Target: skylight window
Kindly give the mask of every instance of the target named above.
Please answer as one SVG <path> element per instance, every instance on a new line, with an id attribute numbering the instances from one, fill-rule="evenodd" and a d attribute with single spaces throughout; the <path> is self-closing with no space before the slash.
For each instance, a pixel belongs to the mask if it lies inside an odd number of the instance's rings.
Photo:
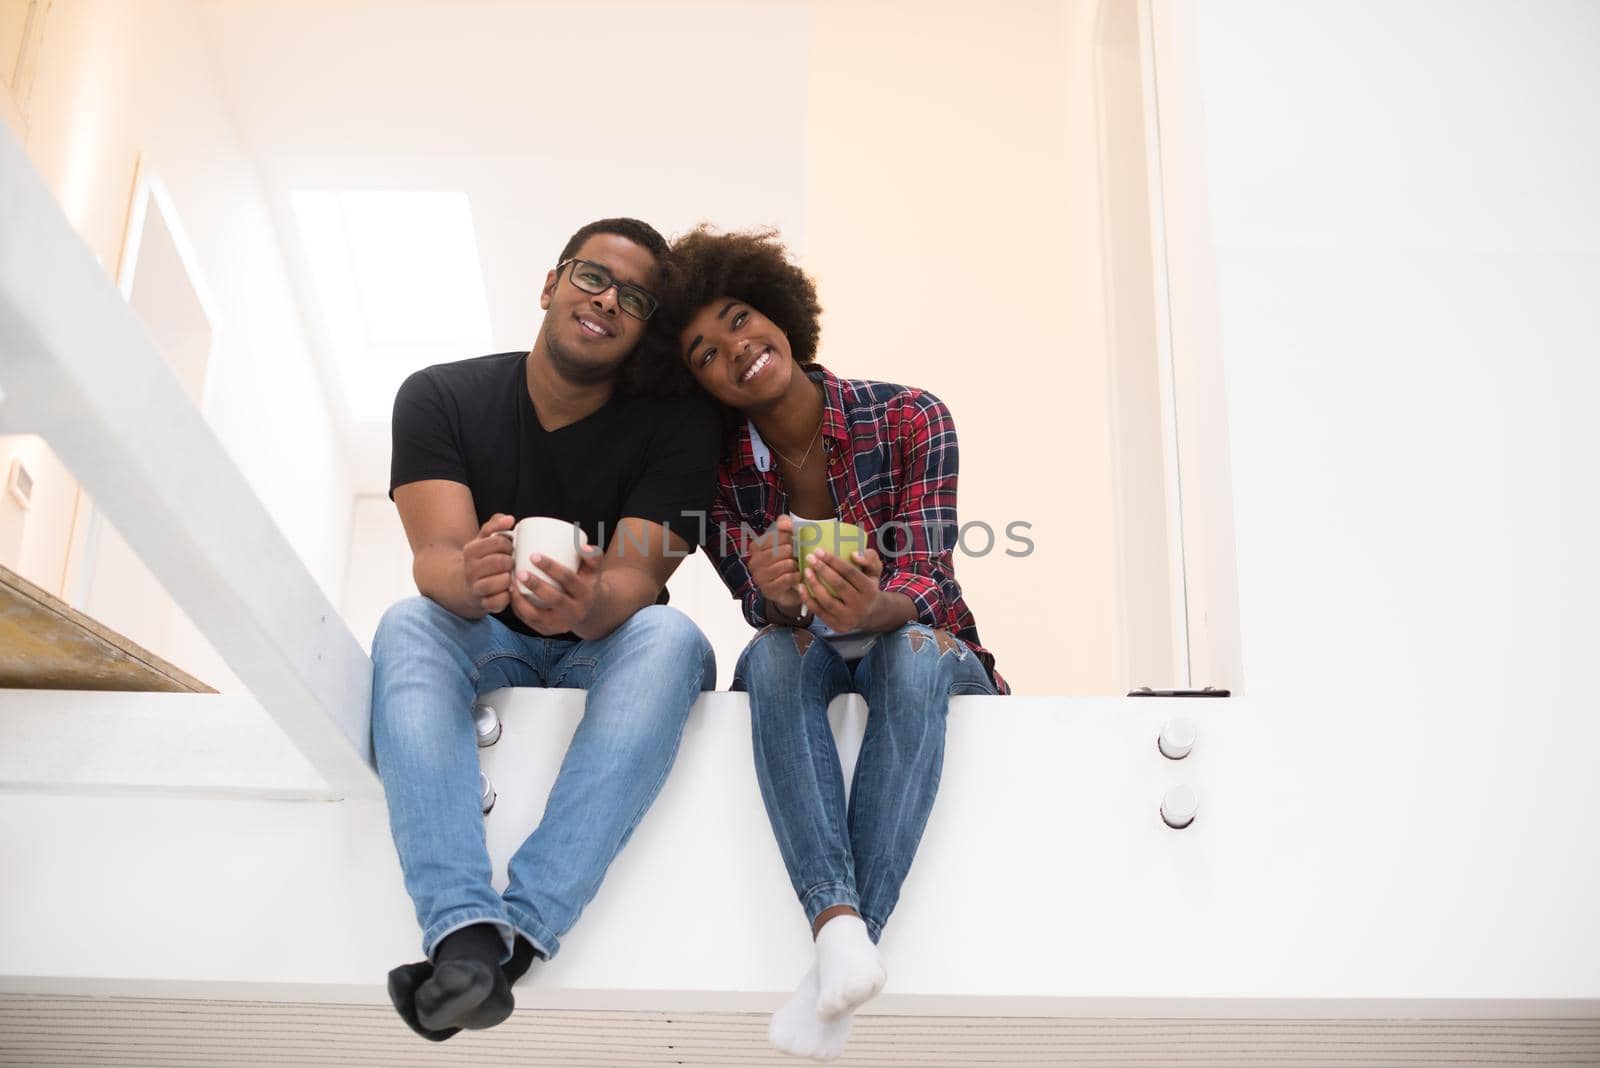
<path id="1" fill-rule="evenodd" d="M 387 422 L 397 385 L 413 370 L 486 352 L 492 332 L 468 197 L 462 192 L 297 191 L 292 200 L 331 348 L 354 421 Z"/>

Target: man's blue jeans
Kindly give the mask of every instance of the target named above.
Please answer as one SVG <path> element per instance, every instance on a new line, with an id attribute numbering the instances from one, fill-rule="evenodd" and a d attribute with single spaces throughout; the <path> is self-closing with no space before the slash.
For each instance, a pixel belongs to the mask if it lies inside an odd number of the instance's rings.
<path id="1" fill-rule="evenodd" d="M 515 632 L 492 617 L 469 621 L 420 596 L 397 603 L 384 615 L 374 640 L 373 741 L 402 871 L 422 929 L 424 953 L 431 958 L 440 939 L 456 929 L 483 921 L 495 924 L 506 938 L 508 959 L 513 931 L 524 935 L 544 958 L 552 957 L 657 794 L 674 761 L 688 713 L 699 694 L 715 685 L 715 660 L 706 638 L 688 618 L 669 606 L 646 606 L 605 639 L 564 642 Z M 478 754 L 470 708 L 478 695 L 506 686 L 586 688 L 585 713 L 568 748 L 539 825 L 509 861 L 505 895 L 494 892 L 480 806 Z"/>
<path id="2" fill-rule="evenodd" d="M 953 694 L 994 694 L 992 680 L 974 652 L 954 636 L 917 623 L 880 636 L 861 660 L 848 662 L 810 631 L 775 626 L 763 629 L 741 654 L 732 688 L 749 692 L 757 778 L 779 849 L 809 922 L 832 906 L 847 905 L 858 910 L 874 942 L 894 909 L 932 808 L 942 769 L 948 699 Z M 832 698 L 851 691 L 864 695 L 869 712 L 847 806 L 841 764 L 826 714 Z"/>

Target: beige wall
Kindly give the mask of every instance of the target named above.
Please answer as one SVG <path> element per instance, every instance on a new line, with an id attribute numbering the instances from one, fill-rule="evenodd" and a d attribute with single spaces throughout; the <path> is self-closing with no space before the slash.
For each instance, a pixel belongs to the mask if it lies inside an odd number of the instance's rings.
<path id="1" fill-rule="evenodd" d="M 1021 693 L 1112 693 L 1120 684 L 1108 392 L 1109 358 L 1104 300 L 1094 58 L 1097 4 L 1036 1 L 981 6 L 897 1 L 815 7 L 810 120 L 807 265 L 818 277 L 825 313 L 820 359 L 836 372 L 921 386 L 940 396 L 953 410 L 962 439 L 961 522 L 983 519 L 1001 533 L 1011 520 L 1029 520 L 1036 549 L 1027 559 L 959 557 L 958 574 L 998 667 Z"/>
<path id="2" fill-rule="evenodd" d="M 0 435 L 0 565 L 7 566 L 33 583 L 53 593 L 59 593 L 67 560 L 67 544 L 71 535 L 77 500 L 76 483 L 42 438 L 32 435 Z M 34 480 L 29 506 L 25 507 L 7 491 L 14 465 L 20 463 Z"/>
<path id="3" fill-rule="evenodd" d="M 1154 350 L 1156 334 L 1137 25 L 1133 5 L 1085 0 L 1026 0 L 988 7 L 893 0 L 863 3 L 815 0 L 807 5 L 809 31 L 804 224 L 783 227 L 820 287 L 825 313 L 820 360 L 840 374 L 924 386 L 952 407 L 962 436 L 961 520 L 987 522 L 999 536 L 991 555 L 958 558 L 958 570 L 984 640 L 1019 693 L 1119 693 L 1132 684 L 1171 685 L 1173 642 Z M 379 499 L 356 509 L 365 546 L 353 551 L 344 611 L 364 641 L 380 607 L 412 590 L 375 547 L 402 544 L 391 506 Z M 672 579 L 673 603 L 691 613 L 714 641 L 724 686 L 750 630 L 698 555 Z M 693 216 L 740 226 L 742 217 L 687 177 L 661 176 L 652 191 Z M 1007 523 L 1030 522 L 1034 553 L 1022 559 L 1005 556 Z M 776 211 L 793 179 L 773 174 L 764 201 Z M 1113 422 L 1113 351 L 1121 369 L 1122 422 Z M 1108 198 L 1104 173 L 1134 187 Z M 1025 279 L 1019 286 L 986 281 L 990 277 Z"/>
<path id="4" fill-rule="evenodd" d="M 1108 243 L 1151 240 L 1148 224 L 1126 233 L 1109 214 L 1148 207 L 1135 195 L 1120 208 L 1106 196 L 1106 121 L 1138 123 L 1138 90 L 1107 95 L 1105 78 L 1138 79 L 1138 63 L 1102 64 L 1106 24 L 1100 0 L 1022 0 L 980 9 L 966 4 L 818 0 L 805 6 L 809 21 L 804 223 L 794 235 L 822 291 L 825 314 L 821 359 L 839 373 L 925 386 L 950 404 L 962 435 L 961 519 L 987 523 L 999 536 L 993 553 L 960 559 L 959 573 L 987 644 L 1019 692 L 1072 694 L 1117 692 L 1130 684 L 1171 682 L 1144 672 L 1141 654 L 1168 642 L 1167 583 L 1161 538 L 1138 538 L 1165 517 L 1128 514 L 1126 487 L 1160 459 L 1147 438 L 1127 450 L 1128 425 L 1113 418 L 1117 360 L 1148 357 L 1154 331 L 1129 319 L 1127 294 L 1150 285 L 1148 257 L 1118 266 L 1107 254 Z M 29 148 L 97 255 L 114 268 L 136 159 L 142 150 L 171 188 L 228 321 L 221 326 L 207 398 L 208 418 L 326 588 L 366 588 L 366 579 L 345 583 L 352 499 L 328 421 L 312 411 L 321 396 L 250 159 L 236 139 L 208 69 L 213 54 L 183 3 L 123 5 L 94 0 L 60 0 L 35 89 Z M 714 590 L 704 596 L 707 626 L 738 647 L 742 624 Z M 1030 523 L 1031 556 L 1007 557 L 1007 524 Z M 697 184 L 678 194 L 720 221 Z M 716 585 L 688 567 L 677 586 Z M 282 413 L 290 411 L 298 434 L 285 439 Z"/>

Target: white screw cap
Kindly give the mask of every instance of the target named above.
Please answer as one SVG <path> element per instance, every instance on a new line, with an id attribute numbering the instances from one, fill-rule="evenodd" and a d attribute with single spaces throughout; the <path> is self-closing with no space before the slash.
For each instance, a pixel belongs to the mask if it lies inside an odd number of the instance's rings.
<path id="1" fill-rule="evenodd" d="M 493 808 L 497 799 L 497 795 L 487 774 L 480 770 L 480 801 L 483 814 L 487 815 Z"/>
<path id="2" fill-rule="evenodd" d="M 1197 734 L 1195 723 L 1186 717 L 1176 717 L 1163 724 L 1158 740 L 1158 747 L 1163 756 L 1175 760 L 1183 759 L 1190 753 L 1195 743 Z"/>
<path id="3" fill-rule="evenodd" d="M 1187 785 L 1179 785 L 1167 791 L 1163 797 L 1160 810 L 1163 821 L 1171 828 L 1180 829 L 1187 827 L 1196 817 L 1198 805 L 1197 798 L 1192 788 Z"/>
<path id="4" fill-rule="evenodd" d="M 501 721 L 495 709 L 486 703 L 478 702 L 473 705 L 472 714 L 477 740 L 477 744 L 479 748 L 491 746 L 500 739 L 502 728 Z"/>

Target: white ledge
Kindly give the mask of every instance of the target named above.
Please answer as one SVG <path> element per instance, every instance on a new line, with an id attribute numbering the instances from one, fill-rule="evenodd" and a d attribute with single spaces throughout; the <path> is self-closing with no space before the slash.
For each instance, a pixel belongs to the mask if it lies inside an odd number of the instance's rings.
<path id="1" fill-rule="evenodd" d="M 280 727 L 252 697 L 239 695 L 20 690 L 0 690 L 0 790 L 12 792 L 96 794 L 146 793 L 167 796 L 303 799 L 332 799 L 343 795 L 330 789 Z"/>
<path id="2" fill-rule="evenodd" d="M 882 942 L 891 978 L 875 1013 L 1090 1017 L 1600 1017 L 1592 866 L 1571 865 L 1570 849 L 1593 849 L 1579 810 L 1551 806 L 1533 823 L 1486 791 L 1455 796 L 1454 819 L 1434 819 L 1417 835 L 1417 782 L 1386 774 L 1388 764 L 1419 766 L 1430 754 L 1403 736 L 1388 737 L 1385 750 L 1317 731 L 1326 718 L 1247 700 L 972 698 L 953 701 L 942 791 L 902 900 Z M 0 795 L 0 855 L 28 858 L 0 875 L 0 991 L 381 1003 L 384 971 L 418 955 L 417 934 L 380 803 L 68 795 L 17 789 Z M 771 837 L 753 774 L 745 698 L 720 692 L 699 701 L 666 788 L 556 959 L 518 986 L 519 1005 L 567 1009 L 757 1011 L 773 1008 L 806 968 L 810 941 Z M 511 690 L 496 695 L 506 732 L 482 757 L 500 795 L 486 832 L 499 866 L 533 825 L 583 705 L 580 691 Z M 1184 832 L 1167 829 L 1157 814 L 1162 791 L 1184 781 L 1200 796 L 1200 818 Z M 1161 721 L 1181 711 L 1200 723 L 1191 757 L 1169 762 L 1154 747 Z M 863 720 L 858 698 L 835 703 L 847 766 Z M 1450 771 L 1435 769 L 1429 789 L 1449 788 Z M 1481 739 L 1486 759 L 1507 743 Z M 172 931 L 212 932 L 213 937 L 172 938 Z"/>

